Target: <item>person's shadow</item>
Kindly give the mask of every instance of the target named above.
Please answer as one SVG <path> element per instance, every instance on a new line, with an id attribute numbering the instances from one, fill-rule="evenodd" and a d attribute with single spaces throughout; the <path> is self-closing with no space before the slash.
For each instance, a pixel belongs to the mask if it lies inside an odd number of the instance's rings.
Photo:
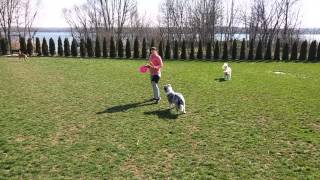
<path id="1" fill-rule="evenodd" d="M 130 110 L 128 109 L 132 109 L 140 107 L 147 106 L 155 104 L 156 103 L 152 100 L 145 100 L 145 101 L 134 103 L 127 104 L 123 105 L 120 105 L 108 108 L 103 111 L 95 113 L 97 114 L 100 115 L 98 114 L 113 113 L 124 112 Z"/>
<path id="2" fill-rule="evenodd" d="M 173 114 L 170 109 L 165 109 L 163 110 L 157 110 L 148 112 L 144 112 L 145 115 L 155 115 L 159 117 L 157 118 L 164 119 L 169 119 L 174 120 L 172 119 L 177 119 L 179 115 L 177 114 Z"/>

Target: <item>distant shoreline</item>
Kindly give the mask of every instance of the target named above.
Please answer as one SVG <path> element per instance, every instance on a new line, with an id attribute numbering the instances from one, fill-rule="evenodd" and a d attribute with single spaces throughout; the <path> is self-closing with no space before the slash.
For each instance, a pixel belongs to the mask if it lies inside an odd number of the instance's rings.
<path id="1" fill-rule="evenodd" d="M 71 34 L 71 28 L 61 27 L 62 28 L 58 27 L 53 28 L 51 27 L 39 27 L 41 28 L 33 27 L 35 28 L 31 28 L 31 32 L 36 32 L 34 31 L 39 32 L 70 32 Z M 17 28 L 13 28 L 12 31 L 13 32 L 19 32 Z M 19 31 L 22 31 L 22 27 L 21 30 Z"/>
<path id="2" fill-rule="evenodd" d="M 30 31 L 35 32 L 33 31 L 42 32 L 70 32 L 71 34 L 71 28 L 69 27 L 35 27 Z M 301 34 L 320 34 L 320 28 L 301 28 L 300 31 Z M 238 32 L 235 34 L 241 34 L 245 32 L 243 28 L 238 28 Z M 14 28 L 13 27 L 12 32 L 18 32 L 16 28 Z M 217 34 L 219 34 L 218 32 Z"/>
<path id="3" fill-rule="evenodd" d="M 38 31 L 36 32 L 71 32 L 71 29 L 69 28 L 33 28 Z"/>

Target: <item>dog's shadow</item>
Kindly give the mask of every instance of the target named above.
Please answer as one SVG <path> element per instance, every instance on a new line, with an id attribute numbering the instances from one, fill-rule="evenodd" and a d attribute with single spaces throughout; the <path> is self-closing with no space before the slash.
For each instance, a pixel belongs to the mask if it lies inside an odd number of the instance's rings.
<path id="1" fill-rule="evenodd" d="M 113 113 L 124 112 L 129 110 L 132 109 L 140 107 L 147 106 L 155 104 L 155 102 L 151 100 L 145 100 L 145 101 L 134 103 L 127 104 L 123 105 L 120 105 L 108 108 L 103 111 L 95 113 L 97 114 L 100 115 L 98 114 Z"/>
<path id="2" fill-rule="evenodd" d="M 227 81 L 223 78 L 217 78 L 213 80 L 216 80 L 214 81 L 221 82 L 225 82 Z"/>
<path id="3" fill-rule="evenodd" d="M 158 110 L 146 112 L 143 113 L 146 115 L 154 115 L 158 116 L 158 118 L 162 119 L 166 119 L 173 120 L 178 118 L 179 114 L 175 114 L 171 112 L 171 109 L 165 109 L 161 110 Z"/>

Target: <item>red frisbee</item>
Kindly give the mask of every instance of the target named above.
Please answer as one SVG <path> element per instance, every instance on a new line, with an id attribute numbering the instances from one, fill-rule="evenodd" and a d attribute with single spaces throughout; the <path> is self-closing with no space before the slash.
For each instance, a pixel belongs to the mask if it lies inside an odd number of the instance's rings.
<path id="1" fill-rule="evenodd" d="M 148 70 L 148 68 L 144 65 L 140 67 L 139 70 L 140 73 L 146 73 Z"/>

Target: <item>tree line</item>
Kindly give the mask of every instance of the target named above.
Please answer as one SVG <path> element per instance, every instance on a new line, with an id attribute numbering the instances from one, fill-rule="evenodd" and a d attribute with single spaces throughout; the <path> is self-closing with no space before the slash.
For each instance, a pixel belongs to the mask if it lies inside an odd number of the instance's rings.
<path id="1" fill-rule="evenodd" d="M 37 32 L 33 27 L 36 17 L 38 16 L 41 0 L 0 0 L 0 36 L 6 40 L 5 43 L 7 43 L 6 47 L 11 53 L 12 47 L 12 39 L 13 33 L 17 33 L 19 37 L 20 36 L 34 38 Z"/>
<path id="2" fill-rule="evenodd" d="M 145 57 L 145 50 L 135 46 L 139 42 L 136 42 L 135 37 L 144 37 L 159 42 L 158 46 L 160 55 L 166 59 L 206 59 L 211 60 L 226 59 L 255 60 L 253 59 L 280 60 L 301 59 L 301 61 L 309 59 L 308 50 L 305 54 L 305 44 L 310 51 L 310 60 L 313 57 L 314 45 L 309 48 L 308 41 L 301 44 L 300 39 L 300 0 L 249 0 L 245 1 L 229 0 L 162 0 L 159 6 L 159 16 L 157 20 L 151 20 L 137 11 L 137 0 L 87 0 L 81 5 L 76 5 L 72 8 L 63 10 L 66 20 L 69 24 L 74 38 L 85 42 L 98 37 L 103 38 L 113 39 L 116 49 L 114 55 L 110 46 L 110 57 L 125 57 L 125 51 L 123 38 L 130 44 L 130 40 L 134 41 L 134 49 L 133 54 L 143 54 L 138 57 Z M 237 34 L 242 34 L 246 36 L 243 41 L 235 40 Z"/>
<path id="3" fill-rule="evenodd" d="M 162 39 L 171 40 L 171 43 L 176 40 L 180 43 L 184 40 L 189 41 L 193 39 L 204 41 L 210 40 L 213 44 L 216 40 L 223 41 L 229 41 L 235 38 L 237 33 L 245 34 L 247 40 L 253 39 L 257 41 L 261 40 L 262 45 L 266 46 L 269 39 L 280 39 L 291 44 L 299 38 L 299 30 L 301 21 L 299 7 L 300 0 L 247 0 L 243 1 L 233 0 L 162 0 L 159 6 L 159 18 L 155 20 L 148 19 L 148 17 L 138 12 L 136 0 L 87 0 L 81 5 L 76 5 L 71 8 L 62 10 L 66 20 L 69 24 L 73 33 L 73 36 L 79 39 L 89 37 L 94 38 L 97 34 L 101 37 L 109 37 L 113 35 L 115 39 L 132 38 L 137 36 L 141 37 L 143 36 L 149 39 L 153 38 L 159 41 Z"/>
<path id="4" fill-rule="evenodd" d="M 157 46 L 159 55 L 166 60 L 176 59 L 189 60 L 233 60 L 254 61 L 258 60 L 279 61 L 298 61 L 303 62 L 307 61 L 312 62 L 320 62 L 320 43 L 313 41 L 310 43 L 306 40 L 302 42 L 295 41 L 291 47 L 288 42 L 283 42 L 278 38 L 274 43 L 271 38 L 265 47 L 261 40 L 257 41 L 253 40 L 247 41 L 244 39 L 241 41 L 235 39 L 230 41 L 215 41 L 215 44 L 208 40 L 205 44 L 200 40 L 196 42 L 183 40 L 180 44 L 176 39 L 172 44 L 169 40 L 165 41 L 161 40 L 158 44 L 153 38 L 149 43 L 145 37 L 140 41 L 138 37 L 134 38 L 133 47 L 129 37 L 125 40 L 116 40 L 113 36 L 109 39 L 103 37 L 102 43 L 98 36 L 94 41 L 91 38 L 81 39 L 79 43 L 74 37 L 70 44 L 69 39 L 65 38 L 63 42 L 59 36 L 57 45 L 51 37 L 48 44 L 46 38 L 43 38 L 42 43 L 38 37 L 34 46 L 31 37 L 26 41 L 25 37 L 20 37 L 19 41 L 20 45 L 20 51 L 31 56 L 46 56 L 94 58 L 108 58 L 147 59 L 150 52 L 149 48 Z M 0 52 L 5 56 L 7 47 L 6 39 L 0 38 Z"/>
<path id="5" fill-rule="evenodd" d="M 237 33 L 245 34 L 247 40 L 261 41 L 261 45 L 266 47 L 269 39 L 275 41 L 279 38 L 283 43 L 287 43 L 291 46 L 299 37 L 301 18 L 299 9 L 301 0 L 205 0 L 161 0 L 159 7 L 159 18 L 155 19 L 151 19 L 145 14 L 138 12 L 137 4 L 138 0 L 85 0 L 82 4 L 76 5 L 70 8 L 65 8 L 62 12 L 66 21 L 70 26 L 73 38 L 78 41 L 82 40 L 95 39 L 98 35 L 101 39 L 104 37 L 111 38 L 112 35 L 116 42 L 117 40 L 130 38 L 132 40 L 136 37 L 144 37 L 158 41 L 165 40 L 169 40 L 172 45 L 177 41 L 182 45 L 182 41 L 201 40 L 202 42 L 209 41 L 213 44 L 217 41 L 230 41 L 235 38 Z M 18 31 L 18 36 L 35 40 L 37 30 L 32 28 L 39 9 L 40 0 L 0 0 L 0 37 L 5 38 L 8 45 L 8 50 L 12 51 L 12 33 Z"/>

